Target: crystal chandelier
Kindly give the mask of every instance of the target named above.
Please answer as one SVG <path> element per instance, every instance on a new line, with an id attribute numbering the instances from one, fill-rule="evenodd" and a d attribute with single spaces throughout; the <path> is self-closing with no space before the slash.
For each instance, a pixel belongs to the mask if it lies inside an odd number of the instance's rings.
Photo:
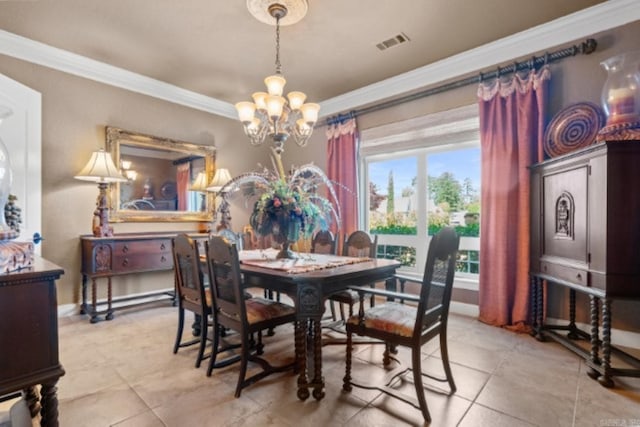
<path id="1" fill-rule="evenodd" d="M 306 95 L 298 91 L 289 92 L 285 99 L 283 92 L 286 81 L 281 72 L 280 53 L 280 20 L 288 14 L 288 7 L 284 4 L 273 2 L 267 8 L 268 14 L 275 19 L 276 27 L 276 73 L 264 79 L 268 92 L 256 92 L 252 96 L 254 102 L 240 102 L 235 105 L 245 133 L 253 146 L 263 144 L 268 135 L 273 141 L 276 154 L 281 154 L 284 149 L 284 142 L 290 137 L 300 146 L 305 146 L 313 132 L 313 128 L 317 120 L 320 106 L 314 103 L 305 103 Z M 255 13 L 251 8 L 251 0 L 248 0 L 251 13 Z M 302 1 L 304 5 L 306 13 L 306 1 Z M 285 0 L 281 3 L 292 3 Z"/>

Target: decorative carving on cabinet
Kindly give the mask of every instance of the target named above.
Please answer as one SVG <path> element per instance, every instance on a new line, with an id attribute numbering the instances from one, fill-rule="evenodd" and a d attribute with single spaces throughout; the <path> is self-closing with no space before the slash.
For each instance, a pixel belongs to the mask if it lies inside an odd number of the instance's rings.
<path id="1" fill-rule="evenodd" d="M 112 249 L 110 245 L 104 244 L 100 244 L 95 247 L 95 266 L 97 272 L 101 272 L 110 271 L 111 269 Z"/>
<path id="2" fill-rule="evenodd" d="M 555 219 L 556 228 L 554 237 L 558 239 L 574 239 L 574 221 L 575 205 L 573 197 L 569 192 L 563 192 L 558 198 L 556 202 Z"/>

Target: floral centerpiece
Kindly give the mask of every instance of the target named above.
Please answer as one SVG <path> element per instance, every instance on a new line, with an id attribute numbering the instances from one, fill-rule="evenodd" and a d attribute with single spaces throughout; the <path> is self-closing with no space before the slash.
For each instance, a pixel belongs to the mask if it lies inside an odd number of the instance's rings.
<path id="1" fill-rule="evenodd" d="M 227 198 L 242 189 L 245 197 L 258 197 L 255 203 L 249 220 L 250 224 L 256 233 L 263 236 L 271 235 L 274 240 L 283 246 L 277 258 L 291 258 L 296 256 L 289 250 L 289 245 L 302 237 L 309 238 L 316 229 L 326 229 L 332 220 L 340 221 L 340 214 L 335 191 L 332 183 L 319 167 L 309 164 L 295 168 L 287 175 L 284 171 L 280 153 L 273 150 L 274 171 L 252 172 L 241 175 L 231 180 L 225 187 L 223 203 L 227 203 Z M 318 194 L 322 187 L 326 188 L 335 205 L 327 198 Z"/>

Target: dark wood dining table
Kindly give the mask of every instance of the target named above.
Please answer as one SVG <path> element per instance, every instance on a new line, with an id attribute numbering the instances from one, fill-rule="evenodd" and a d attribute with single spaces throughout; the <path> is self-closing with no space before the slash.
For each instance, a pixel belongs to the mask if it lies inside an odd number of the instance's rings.
<path id="1" fill-rule="evenodd" d="M 245 287 L 259 287 L 287 294 L 294 302 L 298 313 L 295 328 L 295 354 L 299 372 L 297 395 L 299 399 L 305 400 L 309 397 L 311 388 L 314 399 L 321 400 L 324 396 L 325 381 L 322 372 L 322 346 L 321 321 L 325 308 L 325 302 L 328 296 L 349 286 L 365 286 L 375 282 L 384 282 L 386 287 L 395 287 L 394 275 L 400 264 L 397 260 L 377 259 L 359 259 L 355 262 L 336 266 L 331 263 L 325 267 L 308 271 L 301 269 L 281 269 L 264 267 L 258 262 L 251 264 L 246 261 L 241 262 L 241 270 L 244 276 Z M 241 251 L 240 258 L 247 260 L 247 251 Z M 296 261 L 289 261 L 295 267 Z M 312 367 L 308 366 L 308 360 L 310 360 Z M 332 257 L 336 259 L 345 257 Z"/>

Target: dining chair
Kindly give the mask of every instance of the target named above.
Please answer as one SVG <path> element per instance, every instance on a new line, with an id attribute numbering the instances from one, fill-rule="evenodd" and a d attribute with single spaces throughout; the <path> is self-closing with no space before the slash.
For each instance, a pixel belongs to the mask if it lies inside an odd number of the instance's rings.
<path id="1" fill-rule="evenodd" d="M 366 231 L 357 230 L 346 236 L 343 245 L 343 256 L 376 258 L 377 249 L 377 242 L 378 236 L 376 235 L 372 238 Z M 344 313 L 344 304 L 349 307 L 348 317 L 353 316 L 353 305 L 357 303 L 358 299 L 358 294 L 352 290 L 347 289 L 333 294 L 329 298 L 330 301 L 334 301 L 340 303 L 340 314 L 343 321 L 347 318 Z M 374 296 L 370 297 L 370 305 L 374 305 Z M 370 285 L 374 286 L 375 284 Z"/>
<path id="2" fill-rule="evenodd" d="M 210 282 L 210 292 L 212 297 L 214 309 L 214 323 L 235 331 L 239 334 L 241 342 L 240 355 L 227 361 L 228 364 L 240 359 L 240 370 L 235 393 L 235 397 L 240 397 L 242 389 L 273 373 L 286 371 L 295 367 L 295 361 L 286 365 L 273 366 L 263 357 L 262 330 L 285 324 L 294 322 L 296 318 L 296 311 L 294 307 L 277 301 L 256 297 L 245 299 L 237 246 L 219 236 L 211 236 L 206 244 L 207 252 L 207 260 Z M 220 340 L 218 335 L 214 333 L 212 353 L 207 373 L 208 377 L 217 362 Z M 248 362 L 256 363 L 263 369 L 246 379 Z M 254 334 L 258 334 L 258 344 L 254 345 L 253 338 Z"/>
<path id="3" fill-rule="evenodd" d="M 195 366 L 199 367 L 203 359 L 208 335 L 209 318 L 212 313 L 212 307 L 210 295 L 205 290 L 204 279 L 200 264 L 198 242 L 184 234 L 178 234 L 172 241 L 172 249 L 174 265 L 178 311 L 178 328 L 173 353 L 177 353 L 180 348 L 200 343 Z M 182 342 L 183 331 L 184 327 L 185 310 L 193 312 L 198 320 L 199 324 L 199 337 L 186 342 Z"/>
<path id="4" fill-rule="evenodd" d="M 310 248 L 310 253 L 337 255 L 337 240 L 333 233 L 329 230 L 320 230 L 312 236 Z M 334 301 L 330 300 L 331 319 L 334 323 L 337 319 Z"/>
<path id="5" fill-rule="evenodd" d="M 310 253 L 328 254 L 335 255 L 337 254 L 337 241 L 334 235 L 331 231 L 327 230 L 320 230 L 313 235 L 311 242 Z"/>
<path id="6" fill-rule="evenodd" d="M 432 237 L 429 247 L 426 264 L 419 295 L 362 287 L 355 288 L 359 295 L 360 306 L 358 314 L 350 317 L 346 324 L 347 339 L 345 375 L 343 379 L 343 390 L 348 392 L 352 390 L 352 386 L 380 391 L 411 405 L 420 410 L 426 422 L 432 421 L 430 415 L 424 393 L 423 376 L 441 382 L 448 382 L 451 394 L 455 393 L 456 389 L 450 366 L 447 345 L 447 326 L 450 302 L 455 271 L 459 237 L 451 227 L 446 227 Z M 351 375 L 354 332 L 358 335 L 377 339 L 384 343 L 383 365 L 387 371 L 393 359 L 398 366 L 387 374 L 382 384 L 370 384 L 354 381 Z M 422 372 L 421 363 L 422 355 L 421 351 L 422 345 L 439 335 L 440 355 L 446 378 L 436 377 Z M 416 391 L 416 398 L 402 394 L 391 385 L 398 384 L 398 379 L 411 371 L 413 379 Z M 397 358 L 391 355 L 397 345 L 411 349 L 411 367 L 403 367 Z M 365 310 L 363 302 L 365 294 L 372 294 L 388 298 L 387 302 Z M 393 301 L 393 298 L 412 303 L 407 304 Z"/>

